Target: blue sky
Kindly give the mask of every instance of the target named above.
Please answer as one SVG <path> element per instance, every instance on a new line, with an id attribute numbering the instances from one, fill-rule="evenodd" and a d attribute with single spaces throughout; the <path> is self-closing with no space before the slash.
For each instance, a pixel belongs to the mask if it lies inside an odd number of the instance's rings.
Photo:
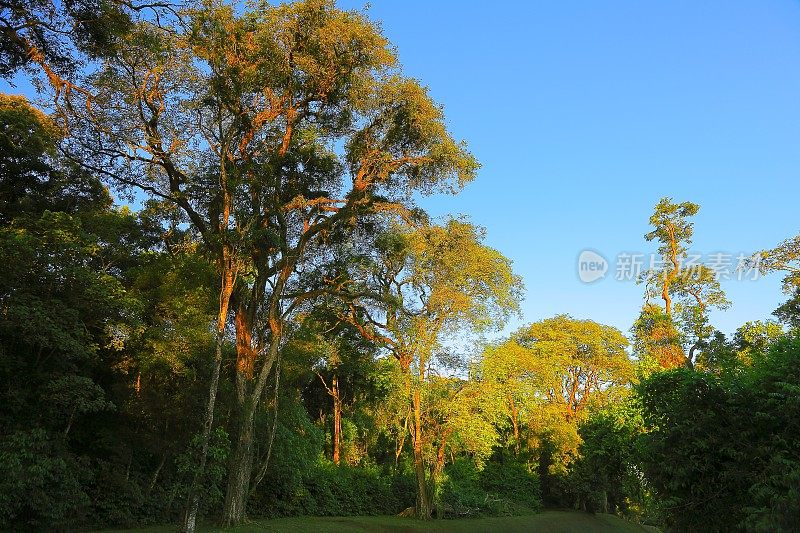
<path id="1" fill-rule="evenodd" d="M 488 242 L 512 259 L 528 290 L 521 318 L 509 327 L 563 313 L 614 325 L 627 333 L 641 306 L 643 287 L 614 279 L 613 267 L 606 278 L 589 285 L 579 282 L 576 265 L 578 253 L 589 247 L 612 260 L 620 252 L 651 253 L 655 247 L 643 239 L 654 203 L 664 195 L 701 204 L 696 221 L 694 250 L 704 254 L 749 252 L 773 245 L 800 232 L 797 204 L 800 182 L 800 3 L 787 1 L 650 1 L 632 0 L 537 2 L 374 1 L 367 11 L 396 46 L 406 75 L 420 79 L 444 108 L 454 135 L 465 140 L 483 165 L 477 180 L 458 196 L 427 198 L 421 204 L 437 215 L 464 213 L 488 230 Z M 729 334 L 745 321 L 766 318 L 784 299 L 778 274 L 756 281 L 730 281 L 723 284 L 734 306 L 712 316 L 716 326 Z M 340 1 L 339 6 L 362 9 L 364 1 Z"/>
<path id="2" fill-rule="evenodd" d="M 578 281 L 576 259 L 583 248 L 596 249 L 612 261 L 619 252 L 651 253 L 655 248 L 643 238 L 653 206 L 662 195 L 700 203 L 693 249 L 704 254 L 749 252 L 772 246 L 800 231 L 797 203 L 800 195 L 800 3 L 787 1 L 585 1 L 551 2 L 476 2 L 374 1 L 367 13 L 381 23 L 387 37 L 396 45 L 405 74 L 422 80 L 444 108 L 454 136 L 465 139 L 483 165 L 477 180 L 456 197 L 424 199 L 422 204 L 435 214 L 465 213 L 488 230 L 488 242 L 512 259 L 527 288 L 523 323 L 562 313 L 612 324 L 627 333 L 641 306 L 643 286 L 614 280 L 614 271 L 590 286 Z M 758 280 L 722 282 L 733 304 L 729 310 L 712 315 L 716 327 L 729 334 L 745 321 L 767 318 L 784 299 L 778 274 Z M 363 2 L 346 1 L 339 6 L 361 9 Z"/>

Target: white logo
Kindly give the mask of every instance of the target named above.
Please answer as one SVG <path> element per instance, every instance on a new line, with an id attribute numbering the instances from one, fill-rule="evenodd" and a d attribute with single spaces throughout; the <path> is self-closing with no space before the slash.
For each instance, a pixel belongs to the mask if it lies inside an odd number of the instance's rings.
<path id="1" fill-rule="evenodd" d="M 583 250 L 578 257 L 578 275 L 580 280 L 585 283 L 591 283 L 604 277 L 608 270 L 608 262 L 602 255 L 590 250 Z"/>

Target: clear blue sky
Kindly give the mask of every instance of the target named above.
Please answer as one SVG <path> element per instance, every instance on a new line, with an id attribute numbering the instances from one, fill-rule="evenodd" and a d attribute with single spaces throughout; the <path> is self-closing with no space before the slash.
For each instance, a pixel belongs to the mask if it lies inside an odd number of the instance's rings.
<path id="1" fill-rule="evenodd" d="M 527 288 L 523 322 L 530 322 L 562 312 L 611 324 L 627 333 L 642 304 L 642 286 L 615 280 L 613 274 L 588 286 L 577 278 L 576 257 L 583 248 L 593 248 L 612 260 L 619 252 L 652 252 L 654 247 L 643 238 L 654 203 L 664 195 L 701 204 L 696 220 L 694 249 L 705 254 L 749 252 L 774 245 L 800 231 L 800 3 L 788 1 L 617 1 L 510 2 L 374 1 L 368 10 L 397 48 L 406 75 L 421 79 L 443 106 L 454 135 L 465 140 L 483 165 L 477 180 L 457 197 L 426 199 L 422 204 L 435 213 L 465 213 L 488 230 L 488 242 L 512 259 Z M 745 321 L 766 318 L 784 299 L 777 274 L 757 281 L 733 281 L 722 283 L 734 306 L 713 316 L 716 327 L 729 334 Z M 345 1 L 342 7 L 361 8 L 364 2 Z"/>
<path id="2" fill-rule="evenodd" d="M 458 196 L 422 200 L 432 214 L 465 213 L 488 230 L 488 242 L 512 259 L 527 288 L 523 323 L 562 313 L 612 324 L 627 333 L 642 303 L 642 286 L 613 280 L 613 273 L 589 286 L 579 281 L 575 263 L 580 250 L 593 248 L 612 260 L 619 252 L 651 252 L 654 248 L 642 238 L 653 206 L 662 195 L 697 202 L 703 207 L 696 218 L 695 249 L 700 252 L 749 252 L 773 245 L 800 232 L 797 203 L 800 192 L 800 3 L 786 0 L 644 2 L 640 0 L 533 2 L 374 1 L 368 12 L 397 47 L 406 74 L 421 79 L 445 109 L 452 132 L 465 140 L 483 165 L 477 180 Z M 757 281 L 731 281 L 723 284 L 734 306 L 713 316 L 715 326 L 728 333 L 747 320 L 764 319 L 785 299 L 777 275 Z M 338 5 L 361 9 L 365 2 L 347 0 Z"/>

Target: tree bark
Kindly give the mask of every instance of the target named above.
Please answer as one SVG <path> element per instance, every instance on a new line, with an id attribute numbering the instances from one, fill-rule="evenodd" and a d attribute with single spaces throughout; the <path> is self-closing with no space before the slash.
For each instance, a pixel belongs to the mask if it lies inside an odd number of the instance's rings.
<path id="1" fill-rule="evenodd" d="M 691 347 L 686 358 L 685 366 L 690 370 L 694 369 L 694 355 L 700 344 L 696 343 L 691 346 Z"/>
<path id="2" fill-rule="evenodd" d="M 442 475 L 445 463 L 445 455 L 448 439 L 451 431 L 447 430 L 442 435 L 437 454 L 435 464 L 431 471 L 430 488 L 430 497 L 433 498 L 436 493 L 437 487 Z M 442 509 L 436 508 L 437 518 L 443 518 Z M 433 501 L 429 507 L 433 508 Z"/>
<path id="3" fill-rule="evenodd" d="M 416 512 L 417 517 L 423 519 L 430 519 L 432 510 L 428 490 L 422 448 L 422 424 L 420 391 L 417 389 L 413 391 L 412 397 L 414 418 L 414 439 L 413 443 L 414 459 L 414 465 L 417 482 L 417 489 Z"/>
<path id="4" fill-rule="evenodd" d="M 276 326 L 273 330 L 268 351 L 257 376 L 244 375 L 242 365 L 237 365 L 237 396 L 239 403 L 238 435 L 233 455 L 229 463 L 228 480 L 222 518 L 223 526 L 239 525 L 245 519 L 247 501 L 252 491 L 251 483 L 253 463 L 254 420 L 267 379 L 277 358 L 281 337 L 280 327 Z"/>
<path id="5" fill-rule="evenodd" d="M 231 460 L 222 521 L 225 527 L 239 524 L 244 520 L 246 513 L 246 506 L 250 490 L 250 481 L 252 472 L 253 454 L 253 437 L 255 406 L 247 407 L 240 422 L 239 434 L 234 454 Z"/>
<path id="6" fill-rule="evenodd" d="M 338 379 L 335 374 L 332 379 L 332 383 L 331 394 L 333 398 L 334 417 L 333 430 L 333 460 L 334 464 L 339 465 L 341 451 L 340 447 L 341 439 L 341 399 L 339 394 Z"/>

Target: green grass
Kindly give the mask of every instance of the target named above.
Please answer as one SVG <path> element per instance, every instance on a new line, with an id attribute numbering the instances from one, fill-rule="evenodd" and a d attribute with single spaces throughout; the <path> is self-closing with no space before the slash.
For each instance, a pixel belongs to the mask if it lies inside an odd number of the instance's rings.
<path id="1" fill-rule="evenodd" d="M 413 519 L 390 516 L 370 517 L 301 517 L 254 521 L 245 525 L 225 530 L 213 527 L 201 527 L 200 532 L 224 531 L 228 533 L 281 532 L 338 533 L 373 532 L 407 533 L 426 532 L 456 533 L 467 532 L 545 532 L 550 533 L 607 532 L 640 533 L 655 530 L 606 514 L 591 514 L 567 511 L 546 511 L 535 515 L 476 519 L 420 521 Z M 176 527 L 161 526 L 134 530 L 141 533 L 164 533 L 177 531 Z"/>

